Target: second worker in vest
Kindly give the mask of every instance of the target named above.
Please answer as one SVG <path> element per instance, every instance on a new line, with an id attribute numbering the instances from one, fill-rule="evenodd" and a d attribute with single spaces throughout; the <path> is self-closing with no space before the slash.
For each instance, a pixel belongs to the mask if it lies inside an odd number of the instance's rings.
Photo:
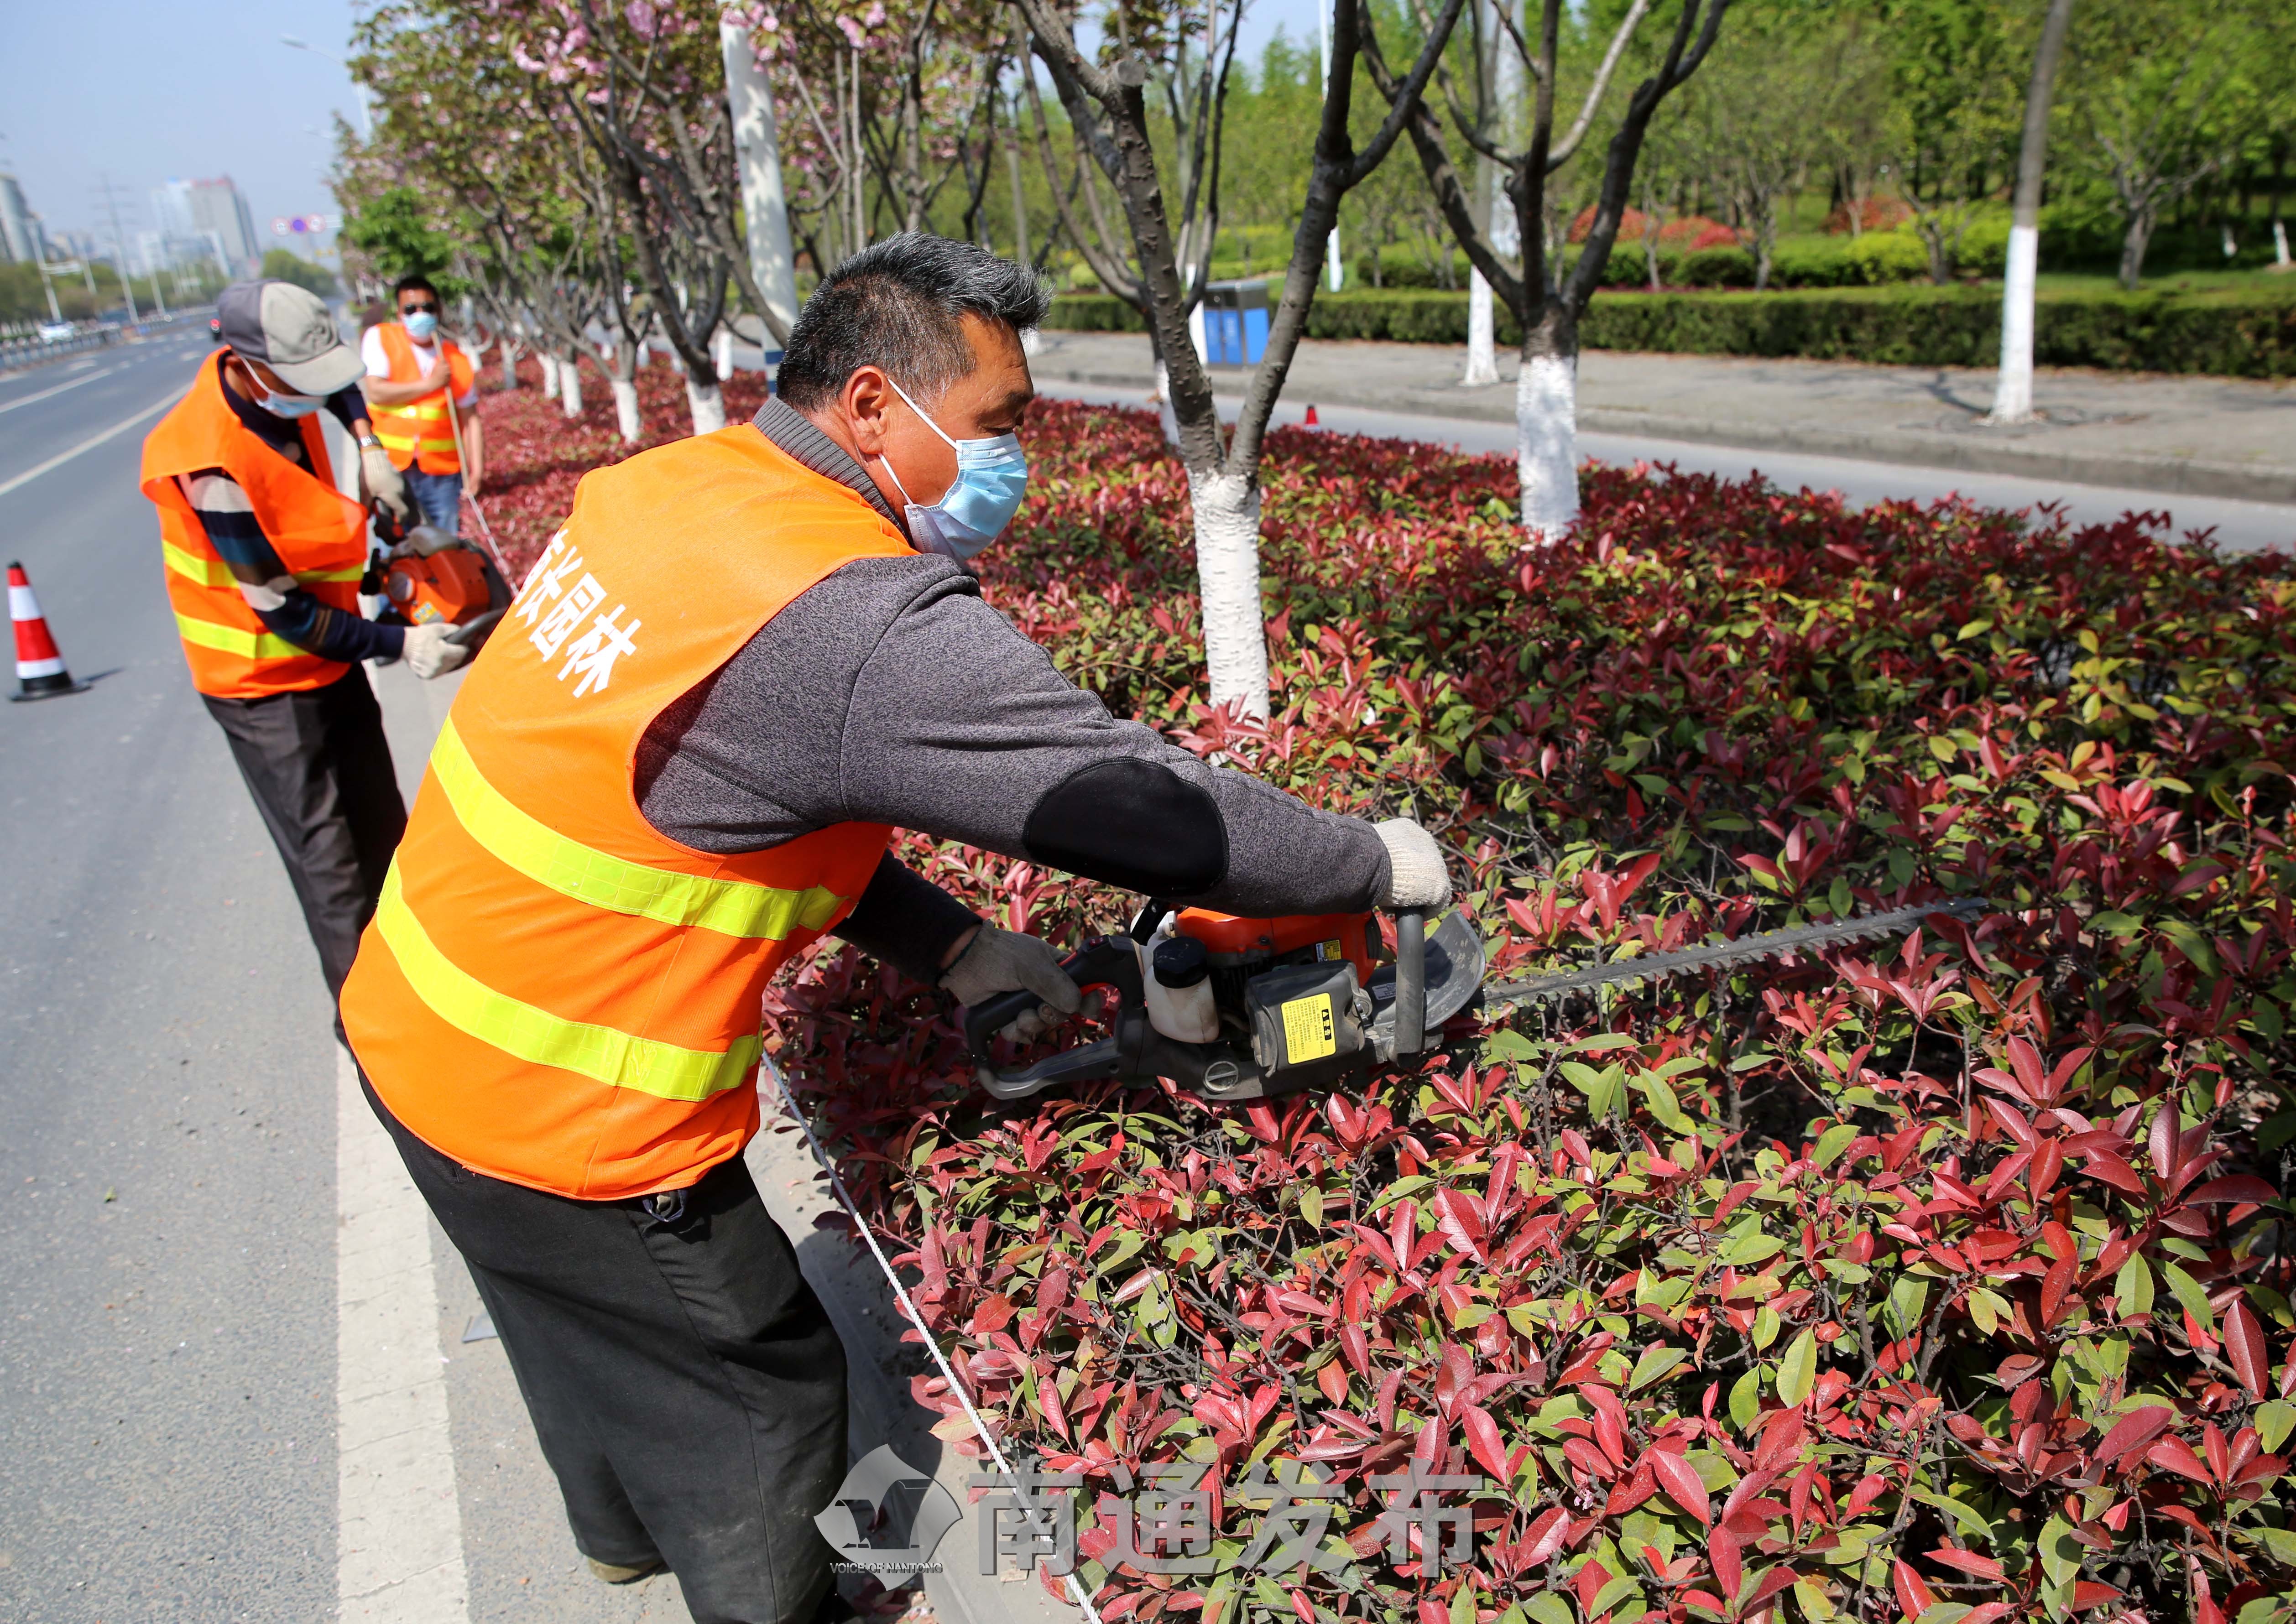
<path id="1" fill-rule="evenodd" d="M 609 1580 L 671 1568 L 697 1624 L 797 1624 L 837 1614 L 827 1548 L 813 1524 L 846 1470 L 845 1363 L 837 1335 L 755 1190 L 741 1153 L 758 1127 L 760 997 L 776 970 L 828 932 L 973 1003 L 1022 988 L 1066 1011 L 1079 1002 L 1052 946 L 984 922 L 888 854 L 898 826 L 1168 898 L 1257 915 L 1442 906 L 1449 892 L 1439 847 L 1418 824 L 1328 816 L 1111 715 L 982 599 L 962 562 L 1000 534 L 1021 501 L 1028 469 L 1017 431 L 1034 391 L 1020 335 L 1041 321 L 1048 296 L 1032 275 L 966 243 L 907 234 L 865 250 L 824 279 L 787 339 L 777 398 L 753 422 L 649 451 L 583 479 L 572 510 L 455 698 L 343 999 L 350 1045 L 416 1184 L 472 1269 L 559 1481 L 577 1545 Z"/>
<path id="2" fill-rule="evenodd" d="M 478 496 L 483 477 L 483 428 L 473 409 L 478 397 L 473 366 L 466 353 L 439 332 L 441 298 L 429 281 L 418 275 L 401 278 L 393 288 L 398 318 L 367 328 L 359 346 L 375 435 L 404 480 L 422 521 L 450 537 L 458 536 L 462 495 Z"/>

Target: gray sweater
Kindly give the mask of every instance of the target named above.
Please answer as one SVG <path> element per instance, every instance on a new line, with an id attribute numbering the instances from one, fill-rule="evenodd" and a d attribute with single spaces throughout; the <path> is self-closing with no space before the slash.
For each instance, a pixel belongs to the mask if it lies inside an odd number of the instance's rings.
<path id="1" fill-rule="evenodd" d="M 839 821 L 882 822 L 1105 882 L 1145 896 L 1250 915 L 1354 911 L 1374 906 L 1388 880 L 1385 848 L 1368 823 L 1320 812 L 1244 774 L 1210 767 L 1144 725 L 1114 719 L 1097 698 L 1062 677 L 1047 655 L 980 598 L 974 577 L 944 555 L 856 559 L 797 596 L 728 661 L 654 720 L 637 751 L 636 786 L 643 815 L 664 835 L 706 852 L 763 850 Z M 938 980 L 939 956 L 976 916 L 889 857 L 839 934 L 924 980 Z M 753 425 L 796 462 L 846 485 L 900 529 L 906 527 L 864 469 L 815 425 L 774 398 Z"/>

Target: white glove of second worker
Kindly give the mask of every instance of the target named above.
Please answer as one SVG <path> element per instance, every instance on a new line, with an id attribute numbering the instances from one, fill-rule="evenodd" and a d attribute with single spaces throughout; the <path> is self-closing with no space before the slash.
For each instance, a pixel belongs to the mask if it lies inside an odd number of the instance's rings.
<path id="1" fill-rule="evenodd" d="M 965 1006 L 976 1006 L 1004 993 L 1024 990 L 1036 994 L 1046 1007 L 1030 1010 L 1003 1029 L 1000 1035 L 1026 1042 L 1045 1029 L 1053 1013 L 1073 1014 L 1081 1008 L 1082 994 L 1062 968 L 1060 952 L 1041 939 L 983 923 L 969 945 L 940 979 L 939 985 Z"/>
<path id="2" fill-rule="evenodd" d="M 402 523 L 412 517 L 403 475 L 391 462 L 387 452 L 381 446 L 367 446 L 361 450 L 361 470 L 368 497 L 390 510 Z"/>
<path id="3" fill-rule="evenodd" d="M 1451 890 L 1442 848 L 1433 836 L 1414 819 L 1393 817 L 1374 825 L 1390 857 L 1390 876 L 1382 906 L 1390 910 L 1415 910 L 1431 914 L 1442 910 L 1450 901 Z"/>
<path id="4" fill-rule="evenodd" d="M 430 680 L 459 668 L 471 658 L 471 650 L 454 636 L 457 628 L 443 621 L 414 625 L 405 629 L 402 652 L 409 668 L 420 678 Z"/>

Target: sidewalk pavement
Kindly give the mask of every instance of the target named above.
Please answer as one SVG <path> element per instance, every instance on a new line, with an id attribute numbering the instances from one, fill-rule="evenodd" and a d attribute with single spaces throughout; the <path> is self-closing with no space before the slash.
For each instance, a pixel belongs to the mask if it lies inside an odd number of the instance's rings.
<path id="1" fill-rule="evenodd" d="M 1580 357 L 1578 426 L 1581 431 L 1846 457 L 1923 467 L 2004 473 L 2083 484 L 2278 503 L 2296 503 L 2296 383 L 2041 368 L 2034 386 L 2042 422 L 2012 430 L 1986 426 L 1996 376 L 1988 370 L 1587 350 Z M 1463 348 L 1447 345 L 1303 340 L 1285 385 L 1284 400 L 1496 422 L 1513 421 L 1516 357 L 1501 353 L 1499 384 L 1462 388 Z M 1154 364 L 1145 335 L 1045 332 L 1031 363 L 1038 380 L 1151 388 Z M 1250 369 L 1211 367 L 1218 393 L 1242 395 Z"/>

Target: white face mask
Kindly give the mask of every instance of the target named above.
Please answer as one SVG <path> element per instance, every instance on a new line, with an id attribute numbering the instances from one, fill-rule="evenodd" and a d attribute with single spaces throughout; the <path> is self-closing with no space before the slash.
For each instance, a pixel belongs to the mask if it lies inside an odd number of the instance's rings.
<path id="1" fill-rule="evenodd" d="M 316 412 L 324 403 L 324 398 L 290 392 L 272 393 L 250 367 L 247 367 L 245 374 L 251 388 L 252 403 L 266 412 L 283 419 L 297 419 Z"/>

